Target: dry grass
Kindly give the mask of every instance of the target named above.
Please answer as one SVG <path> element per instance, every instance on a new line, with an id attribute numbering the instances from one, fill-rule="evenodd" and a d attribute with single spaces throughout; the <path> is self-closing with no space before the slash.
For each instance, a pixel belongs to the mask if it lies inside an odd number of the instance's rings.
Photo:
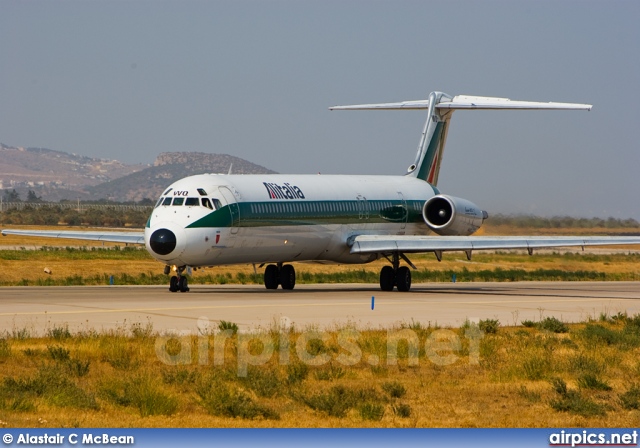
<path id="1" fill-rule="evenodd" d="M 614 255 L 566 255 L 562 253 L 541 254 L 531 257 L 521 253 L 477 254 L 471 261 L 457 254 L 446 254 L 442 262 L 437 262 L 427 255 L 419 255 L 410 257 L 418 269 L 436 272 L 460 272 L 464 270 L 475 272 L 499 268 L 505 270 L 520 269 L 526 271 L 543 270 L 559 270 L 565 272 L 592 271 L 614 275 L 626 275 L 625 280 L 640 279 L 640 270 L 638 266 L 638 256 Z M 90 259 L 69 259 L 60 254 L 38 252 L 32 257 L 20 260 L 0 258 L 0 269 L 3 273 L 2 283 L 6 285 L 19 284 L 25 281 L 32 282 L 61 279 L 75 275 L 87 278 L 97 275 L 116 276 L 124 274 L 136 275 L 140 273 L 161 274 L 163 265 L 148 256 L 143 259 L 119 259 L 107 258 L 99 253 L 92 254 Z M 369 272 L 375 280 L 381 268 L 387 263 L 384 259 L 363 266 L 343 265 L 323 265 L 307 263 L 293 263 L 300 280 L 305 272 L 311 274 Z M 252 282 L 254 277 L 254 268 L 250 265 L 232 265 L 194 271 L 191 282 L 195 284 L 202 282 L 205 276 L 218 274 L 226 277 L 225 281 L 229 283 L 236 281 L 238 274 L 243 274 L 247 282 Z M 262 277 L 262 269 L 257 269 L 259 282 Z M 45 268 L 50 269 L 51 275 L 44 272 Z"/>
<path id="2" fill-rule="evenodd" d="M 51 332 L 48 338 L 6 337 L 0 345 L 0 419 L 12 427 L 119 427 L 124 425 L 134 427 L 555 427 L 578 426 L 601 427 L 632 427 L 640 417 L 640 396 L 635 396 L 632 385 L 640 379 L 640 319 L 618 318 L 570 326 L 569 333 L 557 334 L 534 328 L 500 328 L 497 333 L 484 335 L 479 344 L 479 363 L 474 365 L 468 356 L 472 349 L 464 329 L 445 330 L 462 342 L 459 348 L 439 349 L 438 355 L 456 354 L 457 360 L 451 365 L 437 365 L 424 349 L 436 329 L 417 326 L 391 329 L 391 333 L 408 330 L 418 337 L 421 348 L 414 366 L 407 357 L 407 345 L 399 344 L 399 365 L 387 365 L 387 330 L 364 329 L 350 335 L 363 356 L 353 366 L 339 363 L 337 356 L 355 352 L 339 342 L 338 336 L 354 329 L 338 328 L 330 332 L 324 342 L 307 343 L 306 350 L 314 355 L 328 354 L 331 361 L 321 366 L 305 366 L 299 361 L 295 347 L 301 333 L 297 331 L 282 336 L 290 341 L 288 365 L 278 362 L 280 336 L 273 327 L 268 335 L 276 345 L 274 354 L 261 365 L 248 367 L 248 377 L 239 377 L 238 347 L 244 347 L 254 356 L 260 355 L 263 346 L 255 339 L 247 344 L 233 335 L 226 344 L 224 365 L 213 365 L 216 335 L 189 337 L 181 343 L 190 344 L 192 352 L 185 365 L 164 365 L 156 354 L 157 347 L 165 347 L 167 354 L 180 354 L 181 344 L 166 337 L 156 344 L 158 336 L 142 324 L 107 334 L 85 333 L 71 337 L 63 331 Z M 198 364 L 199 350 L 208 343 L 208 362 Z M 88 371 L 81 375 L 73 363 L 88 364 Z M 379 356 L 379 366 L 370 365 L 371 356 Z M 606 384 L 610 391 L 588 385 Z M 566 388 L 564 395 L 557 391 L 562 382 Z M 589 374 L 598 381 L 584 381 Z"/>

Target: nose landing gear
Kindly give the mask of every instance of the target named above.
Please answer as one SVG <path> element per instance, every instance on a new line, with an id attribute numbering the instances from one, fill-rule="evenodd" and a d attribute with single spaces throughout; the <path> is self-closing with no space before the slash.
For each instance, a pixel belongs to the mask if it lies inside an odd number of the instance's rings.
<path id="1" fill-rule="evenodd" d="M 172 276 L 170 280 L 169 291 L 174 292 L 189 292 L 188 282 L 188 278 L 182 274 L 186 268 L 186 266 L 178 266 L 176 270 L 177 275 Z M 167 275 L 170 271 L 169 266 L 165 266 L 165 272 Z"/>

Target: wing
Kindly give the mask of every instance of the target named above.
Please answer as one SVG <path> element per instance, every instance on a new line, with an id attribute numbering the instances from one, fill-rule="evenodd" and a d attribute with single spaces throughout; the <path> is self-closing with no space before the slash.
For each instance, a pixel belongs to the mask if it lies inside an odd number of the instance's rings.
<path id="1" fill-rule="evenodd" d="M 86 240 L 136 244 L 145 244 L 144 231 L 134 232 L 112 232 L 107 231 L 103 232 L 91 231 L 49 231 L 43 230 L 39 231 L 35 230 L 18 230 L 2 229 L 2 236 L 11 235 L 38 236 L 41 237 Z"/>
<path id="2" fill-rule="evenodd" d="M 576 236 L 539 237 L 535 236 L 462 236 L 457 237 L 445 236 L 407 236 L 359 235 L 353 239 L 353 244 L 351 248 L 351 253 L 378 253 L 393 252 L 408 253 L 431 252 L 458 251 L 517 249 L 526 249 L 530 251 L 537 248 L 600 246 L 605 245 L 633 245 L 640 244 L 640 236 L 634 237 L 609 237 L 605 236 L 597 237 L 586 236 L 582 237 Z"/>

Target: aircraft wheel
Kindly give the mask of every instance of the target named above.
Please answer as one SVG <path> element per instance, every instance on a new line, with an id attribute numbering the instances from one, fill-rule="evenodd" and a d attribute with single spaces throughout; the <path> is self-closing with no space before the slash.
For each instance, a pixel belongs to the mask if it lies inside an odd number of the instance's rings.
<path id="1" fill-rule="evenodd" d="M 188 282 L 188 280 L 186 276 L 181 276 L 178 280 L 178 285 L 177 285 L 179 290 L 184 293 L 189 291 Z"/>
<path id="2" fill-rule="evenodd" d="M 179 288 L 178 287 L 178 278 L 177 276 L 173 276 L 170 278 L 170 282 L 169 291 L 172 292 L 177 292 Z"/>
<path id="3" fill-rule="evenodd" d="M 264 282 L 266 289 L 277 289 L 280 281 L 279 274 L 279 270 L 277 266 L 273 264 L 269 264 L 265 269 L 264 276 Z"/>
<path id="4" fill-rule="evenodd" d="M 283 265 L 280 271 L 280 283 L 283 289 L 288 290 L 293 290 L 295 286 L 296 279 L 295 278 L 295 271 L 293 265 Z"/>
<path id="5" fill-rule="evenodd" d="M 392 291 L 394 287 L 395 279 L 395 272 L 391 266 L 384 266 L 380 273 L 380 287 L 382 291 Z"/>
<path id="6" fill-rule="evenodd" d="M 399 267 L 396 273 L 396 283 L 398 291 L 405 292 L 409 291 L 411 286 L 411 272 L 409 268 L 405 266 L 401 266 L 403 267 Z"/>

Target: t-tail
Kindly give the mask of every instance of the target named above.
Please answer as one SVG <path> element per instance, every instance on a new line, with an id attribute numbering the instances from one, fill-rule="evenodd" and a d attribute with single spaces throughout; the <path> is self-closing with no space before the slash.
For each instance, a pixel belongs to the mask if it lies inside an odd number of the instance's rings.
<path id="1" fill-rule="evenodd" d="M 437 186 L 441 163 L 448 132 L 449 124 L 454 111 L 459 109 L 476 110 L 501 110 L 505 109 L 520 110 L 591 110 L 592 105 L 570 103 L 515 101 L 505 98 L 483 97 L 460 95 L 454 97 L 442 92 L 432 92 L 427 100 L 409 101 L 393 103 L 368 104 L 330 107 L 331 110 L 409 110 L 428 109 L 428 114 L 420 140 L 414 163 L 409 166 L 406 175 L 418 178 Z"/>

